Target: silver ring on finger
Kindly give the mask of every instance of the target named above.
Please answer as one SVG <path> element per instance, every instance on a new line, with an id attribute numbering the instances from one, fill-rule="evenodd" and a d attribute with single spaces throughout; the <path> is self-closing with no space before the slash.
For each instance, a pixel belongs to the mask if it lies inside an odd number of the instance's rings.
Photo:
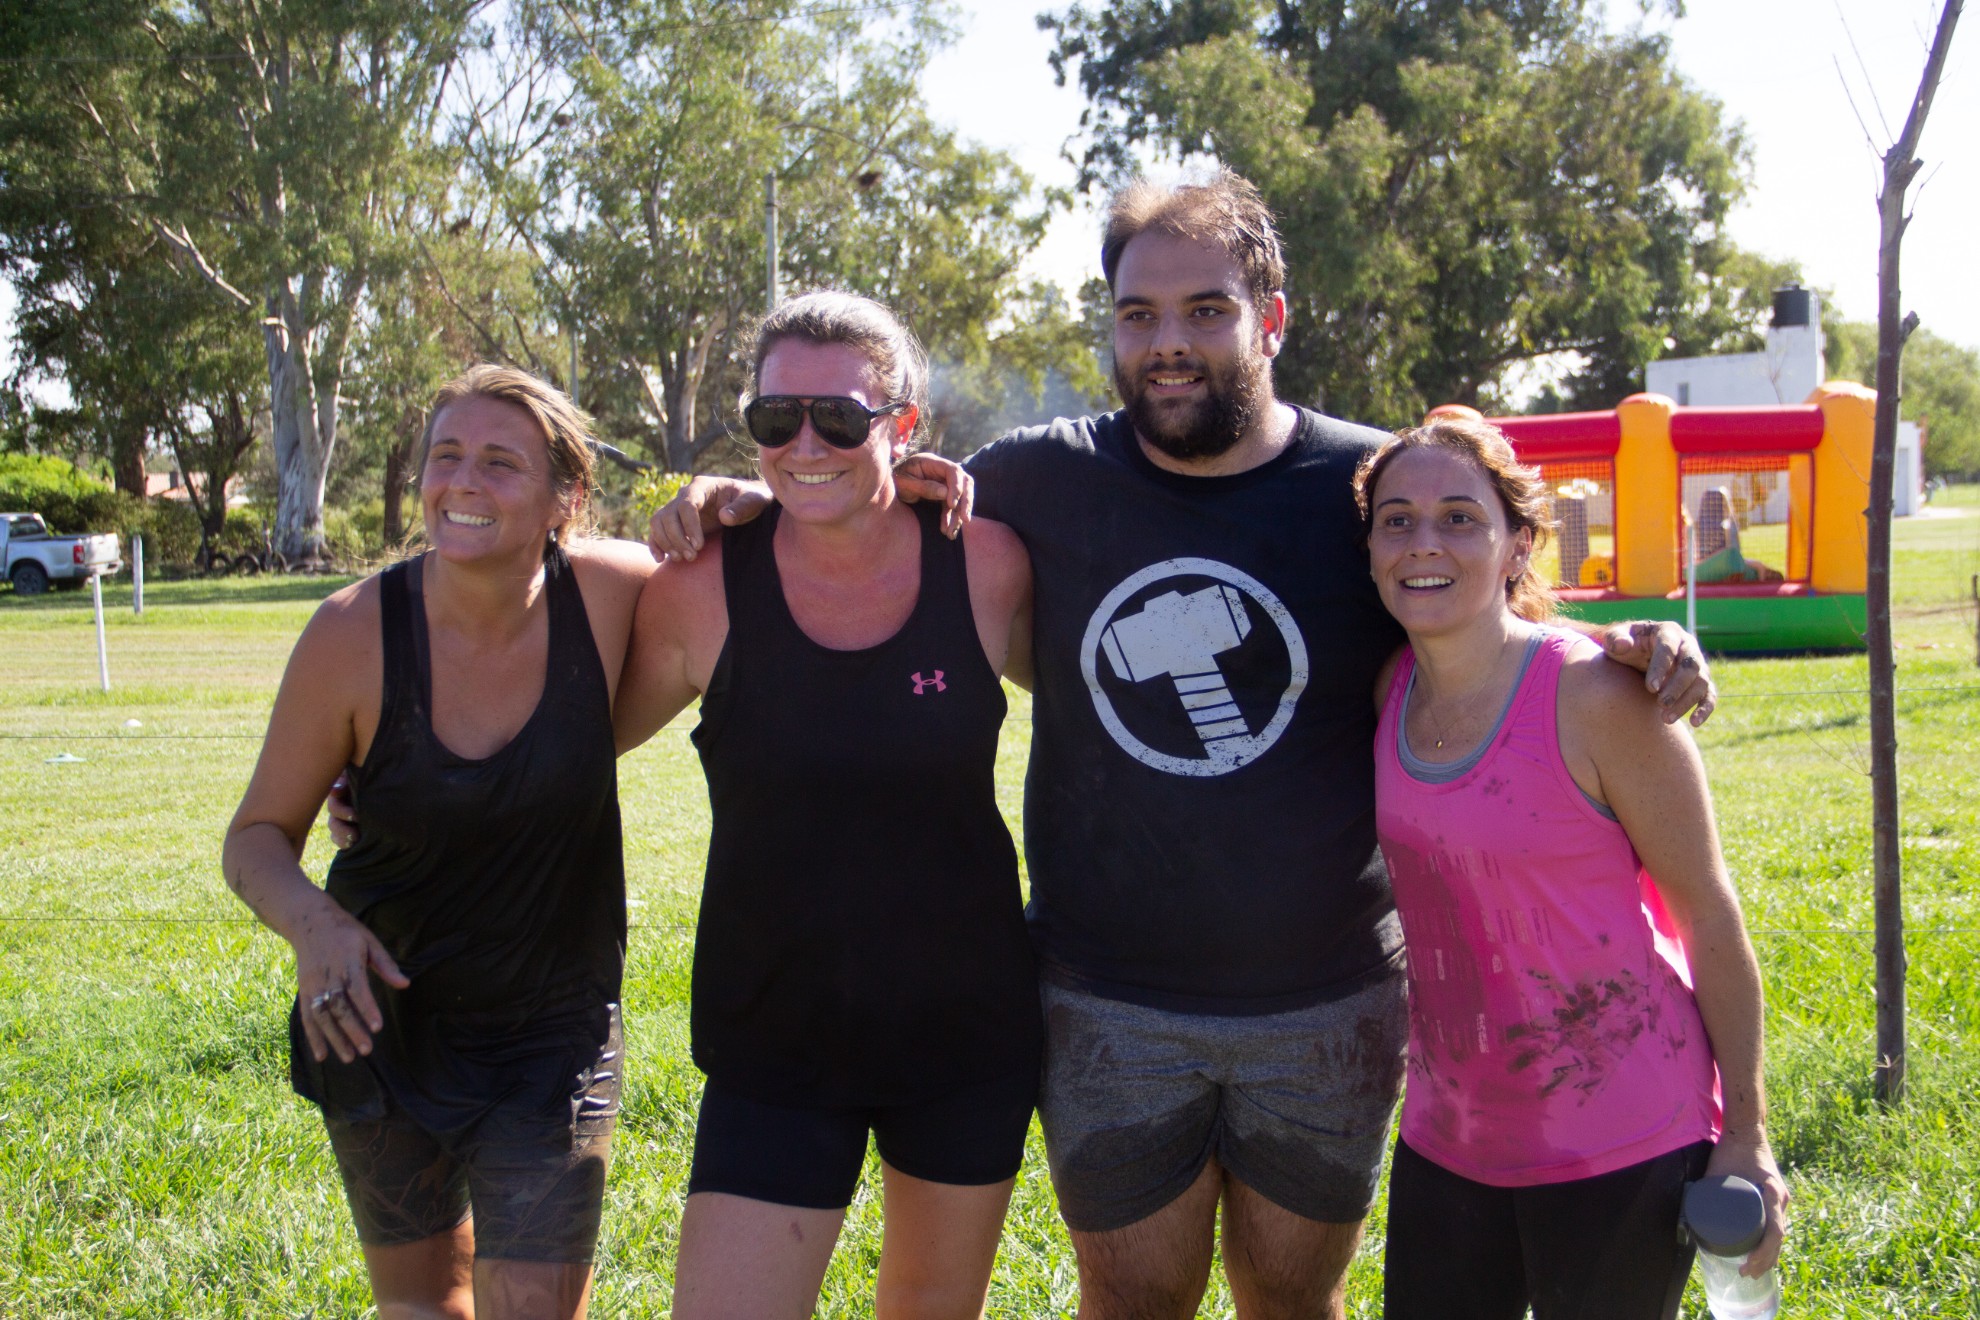
<path id="1" fill-rule="evenodd" d="M 325 990 L 312 998 L 309 1005 L 312 1011 L 320 1013 L 344 1000 L 346 995 L 346 989 L 342 986 L 336 986 Z"/>

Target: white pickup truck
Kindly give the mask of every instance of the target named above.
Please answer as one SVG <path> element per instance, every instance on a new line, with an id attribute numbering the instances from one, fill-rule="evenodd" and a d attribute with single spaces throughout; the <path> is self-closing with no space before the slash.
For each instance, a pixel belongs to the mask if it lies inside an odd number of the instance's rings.
<path id="1" fill-rule="evenodd" d="M 38 595 L 54 583 L 81 584 L 94 572 L 115 573 L 122 568 L 120 539 L 114 534 L 87 534 L 80 536 L 52 536 L 40 515 L 32 513 L 0 513 L 0 563 L 18 595 Z"/>

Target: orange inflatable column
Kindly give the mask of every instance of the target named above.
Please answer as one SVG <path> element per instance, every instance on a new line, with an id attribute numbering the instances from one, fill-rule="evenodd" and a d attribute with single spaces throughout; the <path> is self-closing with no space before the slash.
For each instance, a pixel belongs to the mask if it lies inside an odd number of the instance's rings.
<path id="1" fill-rule="evenodd" d="M 1861 594 L 1867 587 L 1868 488 L 1873 442 L 1876 392 L 1853 382 L 1831 381 L 1817 388 L 1808 400 L 1822 407 L 1826 431 L 1813 456 L 1814 501 L 1810 584 L 1818 593 Z"/>
<path id="2" fill-rule="evenodd" d="M 1681 539 L 1679 471 L 1670 433 L 1671 416 L 1676 405 L 1667 396 L 1645 393 L 1630 396 L 1617 405 L 1621 436 L 1616 459 L 1616 586 L 1622 595 L 1663 597 L 1678 588 Z"/>
<path id="3" fill-rule="evenodd" d="M 1790 515 L 1788 529 L 1789 536 L 1787 558 L 1783 571 L 1789 580 L 1806 581 L 1812 572 L 1811 539 L 1813 531 L 1813 479 L 1814 453 L 1791 455 L 1789 462 Z"/>

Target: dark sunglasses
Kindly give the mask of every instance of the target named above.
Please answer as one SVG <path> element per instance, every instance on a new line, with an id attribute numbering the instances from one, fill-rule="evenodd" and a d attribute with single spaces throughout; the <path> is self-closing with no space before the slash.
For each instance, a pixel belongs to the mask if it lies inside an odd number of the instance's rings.
<path id="1" fill-rule="evenodd" d="M 818 438 L 835 448 L 852 450 L 866 443 L 874 419 L 899 414 L 912 406 L 906 401 L 892 402 L 871 410 L 853 398 L 836 396 L 816 397 L 807 402 L 800 396 L 774 395 L 754 398 L 742 409 L 747 432 L 759 447 L 780 447 L 795 440 L 808 413 Z"/>

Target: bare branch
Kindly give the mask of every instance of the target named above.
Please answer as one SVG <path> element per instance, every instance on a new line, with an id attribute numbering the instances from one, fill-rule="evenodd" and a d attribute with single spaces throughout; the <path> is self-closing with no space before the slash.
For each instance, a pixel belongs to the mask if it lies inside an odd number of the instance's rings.
<path id="1" fill-rule="evenodd" d="M 1867 126 L 1856 103 L 1840 63 L 1839 57 L 1832 56 L 1845 97 L 1864 135 L 1866 144 L 1874 155 L 1881 154 L 1881 150 Z"/>
<path id="2" fill-rule="evenodd" d="M 622 366 L 631 372 L 640 383 L 650 406 L 655 414 L 663 431 L 667 427 L 669 420 L 669 412 L 663 397 L 655 387 L 649 372 L 635 359 L 629 357 L 622 360 Z M 662 452 L 664 457 L 664 440 Z"/>
<path id="3" fill-rule="evenodd" d="M 532 342 L 527 328 L 514 307 L 510 305 L 505 307 L 507 317 L 515 331 L 517 338 L 533 369 L 543 375 L 543 363 L 541 354 Z"/>
<path id="4" fill-rule="evenodd" d="M 441 268 L 431 252 L 423 236 L 415 235 L 415 241 L 432 274 L 441 296 L 461 319 L 480 339 L 485 350 L 492 354 L 499 349 L 501 341 L 453 292 Z"/>
<path id="5" fill-rule="evenodd" d="M 1882 110 L 1875 91 L 1875 86 L 1843 12 L 1840 0 L 1835 0 L 1838 19 L 1844 31 L 1846 39 L 1856 59 L 1859 69 L 1865 81 L 1866 90 L 1877 112 L 1887 140 L 1891 137 L 1888 121 Z"/>
<path id="6" fill-rule="evenodd" d="M 1894 147 L 1906 158 L 1914 155 L 1939 84 L 1948 55 L 1953 31 L 1963 7 L 1963 0 L 1946 0 L 1946 5 L 1904 127 Z M 1916 172 L 1918 162 L 1912 161 L 1912 174 Z"/>
<path id="7" fill-rule="evenodd" d="M 593 60 L 602 66 L 608 65 L 598 51 L 594 41 L 584 30 L 578 19 L 563 0 L 558 0 L 557 8 L 570 24 L 575 37 Z"/>
<path id="8" fill-rule="evenodd" d="M 186 258 L 207 282 L 231 297 L 243 308 L 254 309 L 256 302 L 230 284 L 206 258 L 182 225 L 176 234 L 163 221 L 154 219 L 152 223 L 154 232 L 176 251 Z"/>

